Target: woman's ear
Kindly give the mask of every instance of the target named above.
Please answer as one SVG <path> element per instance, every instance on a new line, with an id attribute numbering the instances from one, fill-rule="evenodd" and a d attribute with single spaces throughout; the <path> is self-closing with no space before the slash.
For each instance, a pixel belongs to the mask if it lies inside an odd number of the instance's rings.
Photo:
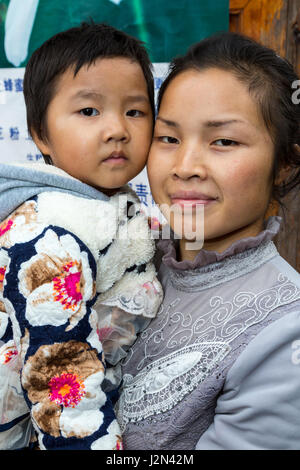
<path id="1" fill-rule="evenodd" d="M 300 157 L 300 145 L 296 144 L 294 144 L 294 148 Z"/>
<path id="2" fill-rule="evenodd" d="M 279 185 L 289 176 L 292 169 L 290 165 L 288 164 L 283 165 L 285 166 L 280 166 L 282 167 L 278 170 L 277 175 L 275 179 L 275 184 L 278 185 Z"/>

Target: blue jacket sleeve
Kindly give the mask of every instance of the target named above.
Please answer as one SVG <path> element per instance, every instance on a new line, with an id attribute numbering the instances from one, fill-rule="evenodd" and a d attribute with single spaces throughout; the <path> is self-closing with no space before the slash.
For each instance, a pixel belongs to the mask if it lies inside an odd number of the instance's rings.
<path id="1" fill-rule="evenodd" d="M 7 249 L 8 263 L 6 267 L 3 297 L 6 309 L 12 321 L 14 340 L 22 363 L 21 376 L 22 389 L 30 412 L 33 425 L 38 435 L 40 449 L 112 449 L 121 447 L 120 431 L 114 414 L 112 403 L 101 387 L 105 374 L 105 365 L 102 346 L 97 334 L 97 319 L 93 307 L 96 297 L 95 291 L 96 263 L 87 246 L 75 235 L 59 227 L 48 226 L 35 238 L 24 243 L 17 243 Z"/>
<path id="2" fill-rule="evenodd" d="M 218 400 L 213 423 L 201 437 L 196 447 L 197 450 L 300 450 L 300 315 L 299 310 L 285 316 L 268 326 L 254 338 L 241 354 L 228 373 L 222 394 Z"/>

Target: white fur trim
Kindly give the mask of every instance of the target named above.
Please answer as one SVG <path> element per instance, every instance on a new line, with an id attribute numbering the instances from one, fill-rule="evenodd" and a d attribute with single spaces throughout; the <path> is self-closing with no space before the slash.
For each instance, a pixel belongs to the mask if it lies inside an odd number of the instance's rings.
<path id="1" fill-rule="evenodd" d="M 114 282 L 122 277 L 126 268 L 135 264 L 139 265 L 150 261 L 154 255 L 155 246 L 154 241 L 150 239 L 150 233 L 147 221 L 144 215 L 141 213 L 119 228 L 118 238 L 114 241 L 107 254 L 99 258 L 98 264 L 97 289 L 99 292 L 103 292 L 110 288 Z"/>
<path id="2" fill-rule="evenodd" d="M 109 202 L 82 198 L 70 194 L 58 192 L 45 192 L 38 195 L 38 220 L 41 224 L 60 226 L 79 237 L 88 247 L 96 259 L 98 258 L 98 251 L 106 247 L 116 235 L 117 231 L 117 215 L 115 209 Z"/>

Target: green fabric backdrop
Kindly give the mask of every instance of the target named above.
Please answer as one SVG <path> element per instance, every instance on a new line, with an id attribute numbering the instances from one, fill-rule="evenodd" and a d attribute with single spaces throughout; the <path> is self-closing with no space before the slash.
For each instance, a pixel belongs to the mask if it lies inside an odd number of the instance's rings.
<path id="1" fill-rule="evenodd" d="M 121 0 L 118 5 L 111 0 L 40 0 L 29 44 L 28 58 L 19 66 L 23 67 L 34 50 L 43 42 L 56 33 L 77 25 L 82 21 L 91 18 L 96 22 L 106 22 L 134 36 L 138 37 L 145 42 L 151 58 L 152 62 L 169 62 L 173 56 L 183 53 L 189 45 L 215 32 L 228 29 L 229 13 L 229 0 Z M 0 5 L 0 67 L 13 67 L 7 60 L 4 49 L 4 23 L 9 0 L 1 0 Z"/>

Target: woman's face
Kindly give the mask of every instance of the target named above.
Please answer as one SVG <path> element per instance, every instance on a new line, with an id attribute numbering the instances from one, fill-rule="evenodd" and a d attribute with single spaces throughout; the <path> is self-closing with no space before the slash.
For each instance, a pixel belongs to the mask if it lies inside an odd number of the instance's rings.
<path id="1" fill-rule="evenodd" d="M 154 138 L 148 161 L 148 175 L 153 197 L 159 206 L 164 205 L 161 209 L 176 233 L 181 225 L 181 259 L 194 259 L 196 249 L 185 250 L 185 241 L 191 241 L 185 232 L 184 224 L 189 218 L 189 225 L 198 231 L 201 226 L 197 220 L 196 207 L 204 207 L 204 248 L 222 252 L 236 240 L 246 237 L 255 236 L 261 231 L 272 188 L 272 175 L 274 155 L 274 146 L 257 105 L 250 95 L 246 86 L 231 73 L 217 68 L 212 68 L 201 71 L 190 69 L 178 75 L 171 81 L 164 94 L 155 126 Z M 178 223 L 181 211 L 175 211 L 173 216 L 168 208 L 175 204 L 184 209 L 184 220 Z"/>

